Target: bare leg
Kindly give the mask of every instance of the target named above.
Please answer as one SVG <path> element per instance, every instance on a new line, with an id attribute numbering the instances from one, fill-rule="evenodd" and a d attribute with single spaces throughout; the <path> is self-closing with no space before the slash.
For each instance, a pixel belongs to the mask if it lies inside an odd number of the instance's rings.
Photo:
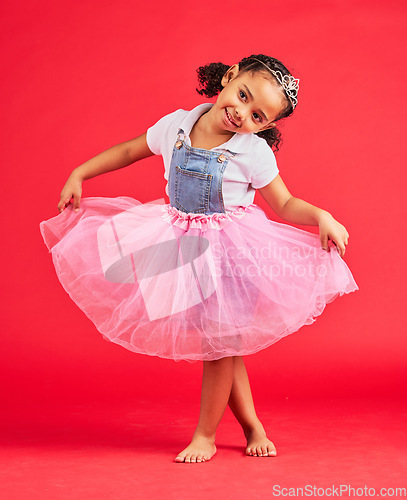
<path id="1" fill-rule="evenodd" d="M 243 357 L 234 357 L 234 375 L 232 387 L 228 404 L 242 427 L 247 440 L 246 454 L 254 456 L 276 456 L 276 450 L 273 443 L 267 437 L 263 426 L 257 416 L 254 405 L 247 372 L 244 364 Z"/>
<path id="2" fill-rule="evenodd" d="M 215 442 L 216 430 L 227 406 L 231 391 L 234 373 L 234 360 L 232 356 L 213 361 L 203 361 L 203 371 L 201 401 L 199 422 L 195 431 L 190 445 L 181 452 L 175 459 L 176 462 L 200 462 L 209 460 L 215 454 L 216 450 Z"/>

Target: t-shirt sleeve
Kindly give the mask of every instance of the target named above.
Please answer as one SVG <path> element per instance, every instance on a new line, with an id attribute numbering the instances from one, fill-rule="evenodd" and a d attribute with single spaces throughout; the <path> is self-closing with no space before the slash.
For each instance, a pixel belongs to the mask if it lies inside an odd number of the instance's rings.
<path id="1" fill-rule="evenodd" d="M 180 109 L 169 114 L 164 116 L 160 119 L 153 125 L 147 129 L 146 136 L 147 145 L 152 152 L 157 155 L 162 155 L 165 147 L 168 143 L 170 133 L 173 132 L 173 127 L 172 127 L 179 117 L 185 111 Z"/>
<path id="2" fill-rule="evenodd" d="M 253 188 L 258 189 L 267 185 L 278 175 L 279 171 L 274 153 L 265 140 L 261 138 L 261 141 L 258 145 L 256 159 L 254 162 L 252 171 L 251 184 Z"/>

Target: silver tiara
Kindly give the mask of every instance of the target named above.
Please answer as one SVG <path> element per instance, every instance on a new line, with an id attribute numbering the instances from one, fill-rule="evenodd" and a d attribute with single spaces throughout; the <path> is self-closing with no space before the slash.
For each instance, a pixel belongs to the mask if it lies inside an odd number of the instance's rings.
<path id="1" fill-rule="evenodd" d="M 291 103 L 294 109 L 298 102 L 297 98 L 299 87 L 299 79 L 295 79 L 292 75 L 284 75 L 279 71 L 272 70 L 269 66 L 262 61 L 256 58 L 252 57 L 250 58 L 260 63 L 266 67 L 273 75 L 282 86 L 284 91 Z"/>

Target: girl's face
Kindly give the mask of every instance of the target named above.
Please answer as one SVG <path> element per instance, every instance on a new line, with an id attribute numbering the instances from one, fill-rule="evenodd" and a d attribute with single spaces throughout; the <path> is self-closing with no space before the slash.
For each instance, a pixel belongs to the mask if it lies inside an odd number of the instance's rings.
<path id="1" fill-rule="evenodd" d="M 238 65 L 232 65 L 222 79 L 223 90 L 219 94 L 216 102 L 212 108 L 215 113 L 217 123 L 224 132 L 228 132 L 244 134 L 255 133 L 274 126 L 274 121 L 285 107 L 287 103 L 285 94 L 279 84 L 264 76 L 262 72 L 253 74 L 246 72 L 239 74 Z"/>

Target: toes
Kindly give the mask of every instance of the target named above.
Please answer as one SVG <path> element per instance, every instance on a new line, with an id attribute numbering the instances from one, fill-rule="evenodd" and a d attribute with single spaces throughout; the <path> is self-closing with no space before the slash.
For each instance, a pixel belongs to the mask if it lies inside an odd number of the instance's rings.
<path id="1" fill-rule="evenodd" d="M 206 456 L 202 453 L 181 453 L 175 458 L 175 462 L 182 462 L 189 463 L 204 462 L 210 459 L 210 455 Z"/>
<path id="2" fill-rule="evenodd" d="M 271 456 L 276 456 L 277 454 L 276 450 L 274 449 L 276 448 L 270 447 L 269 446 L 268 455 Z"/>
<path id="3" fill-rule="evenodd" d="M 265 457 L 270 456 L 274 456 L 278 455 L 272 443 L 268 444 L 251 447 L 247 447 L 246 450 L 246 454 L 250 456 Z"/>
<path id="4" fill-rule="evenodd" d="M 274 444 L 270 442 L 271 443 L 267 446 L 268 456 L 276 456 L 277 454 Z"/>

